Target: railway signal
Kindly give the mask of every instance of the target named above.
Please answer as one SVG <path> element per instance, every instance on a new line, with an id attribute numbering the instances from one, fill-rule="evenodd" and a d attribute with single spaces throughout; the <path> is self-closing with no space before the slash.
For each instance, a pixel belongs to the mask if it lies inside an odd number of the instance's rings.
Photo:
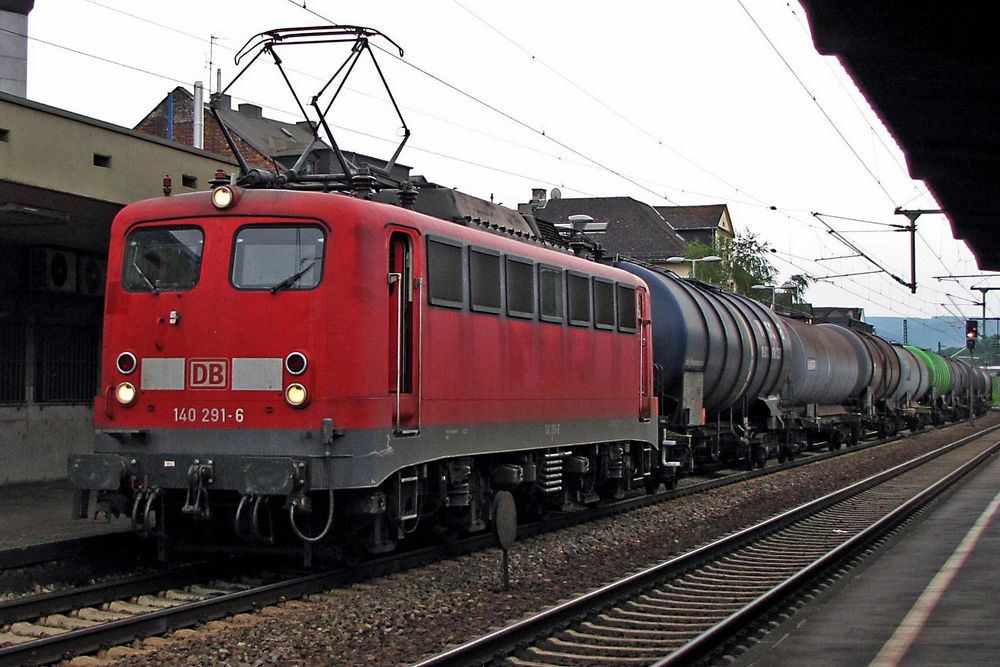
<path id="1" fill-rule="evenodd" d="M 966 325 L 965 329 L 966 335 L 966 347 L 971 350 L 975 348 L 976 340 L 978 337 L 978 320 L 966 320 Z"/>

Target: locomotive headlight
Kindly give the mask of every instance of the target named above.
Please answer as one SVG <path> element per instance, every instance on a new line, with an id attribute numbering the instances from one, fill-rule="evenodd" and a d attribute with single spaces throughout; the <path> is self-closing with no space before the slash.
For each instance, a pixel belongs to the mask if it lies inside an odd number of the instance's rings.
<path id="1" fill-rule="evenodd" d="M 133 404 L 137 397 L 135 386 L 128 382 L 122 382 L 117 387 L 115 393 L 116 397 L 120 404 L 127 407 Z"/>
<path id="2" fill-rule="evenodd" d="M 307 392 L 304 386 L 298 383 L 294 383 L 287 386 L 285 390 L 285 398 L 289 405 L 296 408 L 304 406 L 307 400 L 308 396 Z"/>
<path id="3" fill-rule="evenodd" d="M 235 194 L 231 188 L 227 186 L 222 186 L 214 189 L 211 196 L 213 205 L 218 209 L 226 209 L 233 205 L 235 198 Z"/>

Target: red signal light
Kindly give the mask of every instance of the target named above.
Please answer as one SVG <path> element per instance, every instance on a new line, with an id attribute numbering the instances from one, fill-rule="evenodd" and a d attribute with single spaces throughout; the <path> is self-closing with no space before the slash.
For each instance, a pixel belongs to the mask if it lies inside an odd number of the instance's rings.
<path id="1" fill-rule="evenodd" d="M 975 343 L 978 336 L 978 320 L 967 320 L 965 329 L 966 335 L 966 344 L 967 348 L 971 349 L 975 347 Z"/>

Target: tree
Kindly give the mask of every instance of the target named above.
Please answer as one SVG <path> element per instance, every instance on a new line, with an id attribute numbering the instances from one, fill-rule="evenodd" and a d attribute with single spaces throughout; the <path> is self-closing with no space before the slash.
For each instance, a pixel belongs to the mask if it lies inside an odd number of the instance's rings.
<path id="1" fill-rule="evenodd" d="M 755 233 L 744 231 L 737 234 L 734 238 L 722 237 L 716 244 L 710 245 L 697 241 L 690 242 L 683 253 L 686 259 L 697 259 L 711 255 L 722 257 L 721 262 L 699 264 L 697 270 L 697 278 L 755 299 L 760 296 L 759 290 L 752 290 L 752 285 L 772 285 L 777 276 L 778 272 L 770 262 L 768 247 Z M 791 276 L 790 281 L 795 284 L 795 288 L 786 291 L 790 303 L 801 302 L 805 291 L 811 282 L 808 277 L 800 274 Z"/>
<path id="2" fill-rule="evenodd" d="M 697 270 L 697 279 L 726 288 L 730 288 L 732 281 L 732 268 L 730 260 L 731 252 L 729 248 L 728 237 L 719 244 L 708 245 L 699 241 L 692 241 L 686 246 L 683 256 L 687 259 L 698 259 L 713 255 L 722 257 L 722 262 L 714 262 L 698 263 Z"/>
<path id="3" fill-rule="evenodd" d="M 737 234 L 732 241 L 730 258 L 733 288 L 738 293 L 753 297 L 752 286 L 760 284 L 771 285 L 777 276 L 777 271 L 768 258 L 768 250 L 765 243 L 754 233 L 748 231 L 744 231 Z"/>
<path id="4" fill-rule="evenodd" d="M 809 276 L 802 274 L 793 274 L 785 284 L 790 286 L 783 289 L 782 298 L 777 301 L 790 310 L 811 314 L 812 310 L 811 304 L 804 301 L 804 293 L 812 281 Z"/>

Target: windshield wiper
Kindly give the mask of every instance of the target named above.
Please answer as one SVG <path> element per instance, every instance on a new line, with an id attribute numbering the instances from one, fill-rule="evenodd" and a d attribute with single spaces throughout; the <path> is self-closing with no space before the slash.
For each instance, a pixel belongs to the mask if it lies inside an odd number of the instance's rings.
<path id="1" fill-rule="evenodd" d="M 281 290 L 289 288 L 310 270 L 315 264 L 317 260 L 313 260 L 301 270 L 289 276 L 272 287 L 270 288 L 270 292 L 274 294 Z"/>
<path id="2" fill-rule="evenodd" d="M 158 289 L 154 284 L 141 269 L 136 262 L 133 262 L 132 265 L 135 270 L 142 279 L 147 285 L 154 294 L 158 294 Z"/>

